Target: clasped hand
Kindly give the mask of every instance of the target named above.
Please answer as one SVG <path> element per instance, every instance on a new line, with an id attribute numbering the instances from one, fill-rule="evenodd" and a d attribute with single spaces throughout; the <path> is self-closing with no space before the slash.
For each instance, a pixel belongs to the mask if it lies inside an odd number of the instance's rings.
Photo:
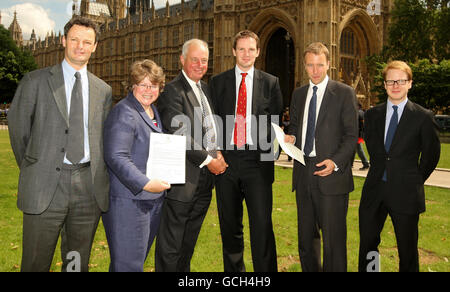
<path id="1" fill-rule="evenodd" d="M 220 151 L 217 151 L 217 158 L 212 159 L 210 163 L 207 166 L 210 172 L 216 175 L 223 174 L 228 166 L 228 164 L 226 163 L 222 154 Z"/>

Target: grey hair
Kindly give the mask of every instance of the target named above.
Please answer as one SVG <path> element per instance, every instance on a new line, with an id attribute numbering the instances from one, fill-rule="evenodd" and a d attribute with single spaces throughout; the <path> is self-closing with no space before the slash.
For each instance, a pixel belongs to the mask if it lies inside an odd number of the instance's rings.
<path id="1" fill-rule="evenodd" d="M 209 55 L 209 50 L 208 45 L 205 41 L 198 39 L 190 39 L 183 44 L 182 51 L 182 55 L 185 59 L 187 57 L 187 53 L 191 45 L 196 44 L 204 48 L 207 53 L 208 51 L 208 57 Z"/>

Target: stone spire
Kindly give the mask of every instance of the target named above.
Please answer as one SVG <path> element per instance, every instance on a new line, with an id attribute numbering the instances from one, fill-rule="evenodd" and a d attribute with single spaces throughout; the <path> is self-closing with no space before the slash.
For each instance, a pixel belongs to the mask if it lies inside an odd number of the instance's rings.
<path id="1" fill-rule="evenodd" d="M 22 46 L 23 40 L 22 31 L 17 19 L 17 13 L 15 10 L 14 14 L 14 18 L 12 22 L 9 27 L 9 30 L 13 39 L 17 45 L 18 47 Z"/>

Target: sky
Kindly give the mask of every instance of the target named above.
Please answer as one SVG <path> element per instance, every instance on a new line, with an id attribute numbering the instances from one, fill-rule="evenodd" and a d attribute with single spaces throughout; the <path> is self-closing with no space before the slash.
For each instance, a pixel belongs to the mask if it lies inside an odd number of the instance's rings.
<path id="1" fill-rule="evenodd" d="M 1 24 L 6 28 L 8 28 L 12 21 L 14 16 L 14 11 L 16 11 L 19 24 L 22 30 L 23 37 L 24 41 L 30 39 L 32 29 L 34 29 L 37 37 L 38 38 L 44 39 L 47 34 L 51 34 L 53 31 L 57 36 L 60 31 L 62 35 L 65 23 L 71 18 L 73 0 L 0 0 Z M 154 0 L 156 10 L 157 9 L 166 6 L 166 0 Z M 180 3 L 182 0 L 169 0 L 169 4 L 173 4 Z"/>

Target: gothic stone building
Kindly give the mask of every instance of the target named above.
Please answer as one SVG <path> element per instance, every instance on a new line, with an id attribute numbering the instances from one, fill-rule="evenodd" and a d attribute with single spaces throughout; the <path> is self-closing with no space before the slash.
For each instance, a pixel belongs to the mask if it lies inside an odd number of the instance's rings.
<path id="1" fill-rule="evenodd" d="M 179 57 L 183 42 L 194 37 L 207 41 L 210 49 L 210 61 L 208 73 L 205 77 L 206 81 L 212 76 L 233 67 L 235 62 L 232 52 L 232 39 L 237 32 L 244 29 L 250 29 L 261 37 L 261 53 L 255 66 L 279 77 L 284 97 L 285 106 L 289 105 L 293 89 L 307 82 L 307 76 L 303 65 L 302 54 L 305 47 L 312 42 L 321 41 L 330 49 L 331 59 L 329 76 L 333 79 L 342 81 L 354 87 L 362 104 L 366 109 L 372 102 L 370 98 L 370 81 L 367 77 L 367 69 L 363 61 L 364 57 L 379 52 L 386 38 L 389 15 L 393 0 L 205 0 L 182 1 L 178 4 L 155 10 L 151 0 L 130 0 L 128 8 L 125 0 L 98 0 L 94 2 L 82 0 L 77 13 L 98 21 L 101 26 L 101 34 L 98 46 L 88 66 L 89 70 L 110 84 L 115 98 L 119 99 L 125 96 L 130 64 L 136 60 L 151 58 L 163 67 L 169 81 L 179 73 L 180 68 Z M 27 45 L 32 50 L 39 67 L 51 66 L 63 60 L 62 34 L 52 34 L 43 39 L 33 41 Z"/>

